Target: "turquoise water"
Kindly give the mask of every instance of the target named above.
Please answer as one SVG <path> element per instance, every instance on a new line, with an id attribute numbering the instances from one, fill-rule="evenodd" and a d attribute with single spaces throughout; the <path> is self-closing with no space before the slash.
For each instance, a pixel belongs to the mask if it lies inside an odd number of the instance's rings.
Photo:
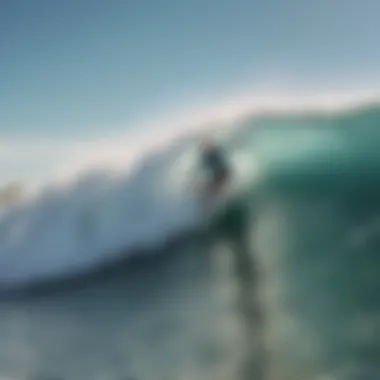
<path id="1" fill-rule="evenodd" d="M 215 228 L 223 229 L 224 234 L 235 235 L 243 230 L 248 235 L 251 259 L 258 270 L 258 287 L 261 309 L 265 316 L 262 327 L 268 364 L 264 378 L 275 379 L 379 379 L 380 347 L 378 343 L 380 327 L 380 278 L 379 274 L 380 232 L 380 170 L 380 153 L 377 147 L 380 140 L 380 109 L 374 106 L 344 114 L 305 116 L 267 117 L 255 122 L 257 130 L 250 125 L 237 133 L 236 137 L 248 142 L 243 149 L 253 149 L 260 164 L 261 178 L 244 194 L 231 202 L 229 209 L 222 210 L 212 222 Z"/>
<path id="2" fill-rule="evenodd" d="M 258 149 L 262 154 L 264 179 L 259 194 L 250 202 L 255 204 L 255 223 L 250 226 L 251 248 L 261 272 L 263 307 L 266 313 L 265 330 L 269 362 L 268 377 L 276 379 L 306 379 L 322 378 L 341 379 L 378 378 L 380 374 L 379 318 L 380 304 L 379 256 L 380 244 L 379 214 L 380 206 L 380 153 L 377 147 L 380 140 L 379 120 L 380 112 L 377 106 L 342 115 L 272 121 L 262 121 L 263 129 L 257 134 Z"/>

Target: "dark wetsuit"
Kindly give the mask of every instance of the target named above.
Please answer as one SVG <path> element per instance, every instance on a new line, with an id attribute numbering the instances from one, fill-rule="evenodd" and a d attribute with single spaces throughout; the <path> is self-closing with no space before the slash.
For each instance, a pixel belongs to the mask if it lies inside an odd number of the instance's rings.
<path id="1" fill-rule="evenodd" d="M 204 168 L 208 171 L 212 178 L 214 184 L 220 184 L 229 178 L 230 170 L 221 150 L 216 147 L 212 147 L 203 153 L 202 158 L 202 164 Z"/>

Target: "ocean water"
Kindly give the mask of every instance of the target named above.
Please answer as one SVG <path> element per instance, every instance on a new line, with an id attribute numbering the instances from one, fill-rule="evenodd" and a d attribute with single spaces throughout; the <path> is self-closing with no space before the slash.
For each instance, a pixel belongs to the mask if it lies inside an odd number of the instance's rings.
<path id="1" fill-rule="evenodd" d="M 52 186 L 38 196 L 3 213 L 0 222 L 0 378 L 9 379 L 266 379 L 270 380 L 337 379 L 380 379 L 379 312 L 380 186 L 379 134 L 380 108 L 376 104 L 332 113 L 326 111 L 298 113 L 269 114 L 236 121 L 230 133 L 220 137 L 235 170 L 234 192 L 229 203 L 220 205 L 210 220 L 196 198 L 196 145 L 191 137 L 146 155 L 132 171 L 112 175 L 107 172 L 90 173 L 65 186 Z"/>

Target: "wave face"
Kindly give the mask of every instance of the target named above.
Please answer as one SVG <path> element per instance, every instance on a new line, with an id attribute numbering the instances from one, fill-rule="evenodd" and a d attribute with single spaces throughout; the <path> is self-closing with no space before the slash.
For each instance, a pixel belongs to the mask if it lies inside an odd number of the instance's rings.
<path id="1" fill-rule="evenodd" d="M 380 137 L 379 122 L 380 110 L 376 106 L 337 115 L 322 115 L 262 121 L 263 128 L 259 141 L 265 178 L 255 210 L 255 223 L 250 226 L 251 246 L 260 269 L 261 299 L 265 317 L 264 330 L 268 362 L 268 378 L 279 380 L 302 379 L 377 379 L 380 375 L 379 359 L 380 281 L 379 270 L 380 226 L 380 153 L 377 147 Z"/>
<path id="2" fill-rule="evenodd" d="M 35 198 L 3 213 L 0 220 L 0 285 L 13 287 L 45 279 L 50 279 L 90 270 L 113 259 L 130 255 L 132 250 L 153 249 L 182 233 L 203 228 L 204 222 L 197 200 L 194 184 L 197 177 L 197 140 L 189 137 L 147 155 L 130 171 L 115 176 L 105 171 L 88 173 L 79 177 L 68 186 L 47 188 Z M 347 187 L 347 179 L 354 186 L 375 178 L 374 174 L 378 169 L 378 150 L 376 146 L 379 139 L 380 108 L 372 106 L 354 111 L 331 114 L 326 112 L 297 114 L 254 116 L 237 122 L 222 142 L 235 170 L 237 189 L 256 187 L 260 183 L 274 183 L 287 186 L 302 185 L 313 187 L 330 185 L 334 182 Z"/>

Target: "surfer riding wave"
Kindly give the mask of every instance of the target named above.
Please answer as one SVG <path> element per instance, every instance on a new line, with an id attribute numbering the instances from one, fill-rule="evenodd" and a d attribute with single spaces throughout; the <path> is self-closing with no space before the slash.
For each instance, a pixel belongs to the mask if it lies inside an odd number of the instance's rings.
<path id="1" fill-rule="evenodd" d="M 206 171 L 207 179 L 207 183 L 202 194 L 207 198 L 216 196 L 223 190 L 230 180 L 231 176 L 231 170 L 226 158 L 225 153 L 222 148 L 212 141 L 211 139 L 207 138 L 201 144 L 201 168 Z"/>

